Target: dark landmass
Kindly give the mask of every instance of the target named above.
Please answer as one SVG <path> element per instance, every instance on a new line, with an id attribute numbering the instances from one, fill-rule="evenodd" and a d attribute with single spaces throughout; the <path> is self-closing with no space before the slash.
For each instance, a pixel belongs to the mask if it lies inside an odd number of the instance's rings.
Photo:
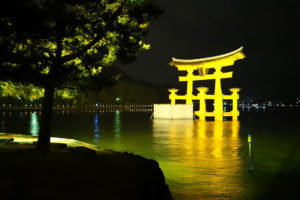
<path id="1" fill-rule="evenodd" d="M 23 143 L 15 142 L 6 138 L 0 138 L 0 200 L 10 199 L 15 200 L 41 200 L 50 199 L 54 200 L 67 199 L 92 199 L 115 200 L 119 199 L 142 200 L 167 200 L 172 199 L 169 189 L 165 182 L 164 176 L 156 161 L 144 158 L 140 156 L 129 153 L 123 153 L 100 149 L 96 150 L 82 146 L 70 147 L 66 144 L 60 143 L 51 144 L 51 151 L 46 154 L 42 154 L 36 151 L 34 143 Z"/>

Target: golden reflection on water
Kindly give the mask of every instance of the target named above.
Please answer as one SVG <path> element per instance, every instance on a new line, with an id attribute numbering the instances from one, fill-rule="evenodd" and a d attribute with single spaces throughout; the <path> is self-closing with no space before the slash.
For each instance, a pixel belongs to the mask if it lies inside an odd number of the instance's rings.
<path id="1" fill-rule="evenodd" d="M 171 161 L 165 162 L 162 160 L 160 163 L 172 191 L 177 199 L 197 199 L 201 198 L 206 199 L 239 199 L 244 197 L 244 186 L 241 178 L 244 167 L 242 160 L 238 153 L 241 143 L 239 136 L 239 130 L 240 126 L 238 121 L 215 121 L 181 120 L 154 120 L 153 124 L 154 140 L 158 149 L 162 142 L 168 143 L 166 148 L 163 152 L 168 154 L 164 156 Z"/>

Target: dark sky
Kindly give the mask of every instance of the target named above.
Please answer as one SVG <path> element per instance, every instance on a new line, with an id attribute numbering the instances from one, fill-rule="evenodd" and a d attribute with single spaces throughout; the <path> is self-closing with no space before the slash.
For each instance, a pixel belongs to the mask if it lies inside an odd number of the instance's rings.
<path id="1" fill-rule="evenodd" d="M 153 20 L 146 41 L 151 44 L 151 50 L 144 52 L 130 65 L 122 66 L 122 70 L 128 75 L 134 79 L 162 85 L 176 86 L 178 81 L 178 74 L 177 69 L 168 65 L 172 57 L 184 59 L 193 59 L 213 56 L 229 52 L 243 46 L 246 59 L 237 61 L 230 69 L 234 71 L 232 80 L 224 82 L 223 91 L 233 86 L 242 88 L 241 97 L 245 99 L 249 98 L 278 99 L 285 100 L 300 97 L 299 55 L 299 42 L 300 38 L 299 29 L 299 16 L 300 8 L 296 4 L 297 0 L 274 1 L 268 0 L 253 1 L 239 0 L 169 0 L 157 0 L 158 5 L 164 9 L 164 13 L 157 19 Z"/>

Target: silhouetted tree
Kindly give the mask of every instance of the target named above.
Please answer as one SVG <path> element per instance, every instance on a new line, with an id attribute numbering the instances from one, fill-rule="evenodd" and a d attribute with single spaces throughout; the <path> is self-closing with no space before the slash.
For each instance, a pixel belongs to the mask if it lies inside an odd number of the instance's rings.
<path id="1" fill-rule="evenodd" d="M 80 80 L 87 80 L 91 77 L 101 76 L 101 70 L 107 68 L 117 61 L 130 62 L 137 56 L 140 51 L 150 47 L 141 41 L 146 33 L 151 18 L 160 12 L 151 0 L 9 0 L 0 2 L 0 79 L 33 84 L 42 86 L 45 90 L 44 95 L 40 132 L 36 149 L 46 153 L 49 149 L 51 130 L 51 121 L 53 98 L 55 88 L 65 87 L 76 83 Z"/>

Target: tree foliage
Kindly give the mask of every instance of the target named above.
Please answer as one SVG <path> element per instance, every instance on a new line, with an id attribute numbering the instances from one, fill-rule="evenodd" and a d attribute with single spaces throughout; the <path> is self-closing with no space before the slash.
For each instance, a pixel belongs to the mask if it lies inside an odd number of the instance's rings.
<path id="1" fill-rule="evenodd" d="M 0 75 L 2 80 L 9 79 L 9 80 L 27 82 L 44 85 L 50 78 L 57 88 L 67 83 L 77 82 L 80 79 L 98 75 L 102 69 L 111 65 L 117 61 L 127 62 L 135 58 L 140 51 L 150 47 L 141 40 L 146 35 L 149 22 L 152 16 L 157 14 L 157 10 L 150 1 L 108 0 L 12 0 L 8 1 L 1 1 L 0 6 L 0 62 L 1 66 Z M 50 68 L 55 71 L 55 76 L 49 76 Z"/>
<path id="2" fill-rule="evenodd" d="M 9 81 L 0 81 L 0 98 L 3 97 L 9 97 L 22 99 L 27 100 L 32 100 L 30 101 L 37 100 L 43 98 L 44 94 L 44 89 L 40 87 L 36 86 L 32 84 L 27 84 L 17 83 Z M 71 89 L 66 88 L 62 89 L 57 89 L 55 92 L 55 97 L 61 99 L 74 99 L 78 94 L 78 90 L 76 89 Z"/>
<path id="3" fill-rule="evenodd" d="M 0 93 L 2 97 L 11 97 L 29 99 L 38 99 L 42 97 L 44 92 L 42 88 L 35 87 L 35 86 L 31 84 L 30 85 L 26 85 L 10 82 L 12 81 L 8 81 L 6 82 L 0 82 Z"/>

